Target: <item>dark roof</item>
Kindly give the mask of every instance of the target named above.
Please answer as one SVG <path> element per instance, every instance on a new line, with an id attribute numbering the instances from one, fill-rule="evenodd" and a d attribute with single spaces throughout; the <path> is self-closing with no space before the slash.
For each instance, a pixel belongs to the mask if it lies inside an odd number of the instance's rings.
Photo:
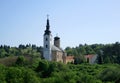
<path id="1" fill-rule="evenodd" d="M 53 40 L 57 40 L 61 39 L 57 36 L 53 38 L 55 39 Z"/>
<path id="2" fill-rule="evenodd" d="M 46 29 L 44 35 L 50 35 L 51 31 L 50 30 L 49 19 L 47 19 Z"/>

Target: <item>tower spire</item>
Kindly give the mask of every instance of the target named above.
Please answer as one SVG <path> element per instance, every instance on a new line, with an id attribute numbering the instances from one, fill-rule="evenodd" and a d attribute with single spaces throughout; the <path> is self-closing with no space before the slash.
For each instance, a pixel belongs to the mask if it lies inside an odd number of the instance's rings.
<path id="1" fill-rule="evenodd" d="M 47 13 L 47 22 L 46 29 L 50 30 L 48 29 L 50 28 L 49 21 L 49 15 Z"/>
<path id="2" fill-rule="evenodd" d="M 46 27 L 45 34 L 49 34 L 48 35 L 51 33 L 50 28 L 49 19 L 49 15 L 47 13 L 47 22 Z"/>
<path id="3" fill-rule="evenodd" d="M 48 60 L 51 61 L 52 59 L 52 35 L 50 29 L 49 19 L 49 15 L 47 15 L 47 20 L 46 29 L 44 35 L 44 40 L 43 38 L 44 42 L 43 47 L 44 45 L 43 52 L 43 57 Z"/>

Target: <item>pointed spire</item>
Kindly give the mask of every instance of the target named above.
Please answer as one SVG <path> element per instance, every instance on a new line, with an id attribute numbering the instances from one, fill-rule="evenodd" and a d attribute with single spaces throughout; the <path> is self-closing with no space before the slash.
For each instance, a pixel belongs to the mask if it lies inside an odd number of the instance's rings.
<path id="1" fill-rule="evenodd" d="M 47 13 L 47 23 L 46 28 L 48 31 L 50 27 L 49 22 L 49 15 Z"/>
<path id="2" fill-rule="evenodd" d="M 49 34 L 48 35 L 51 33 L 50 28 L 49 19 L 49 15 L 47 15 L 47 22 L 46 27 L 45 34 Z"/>

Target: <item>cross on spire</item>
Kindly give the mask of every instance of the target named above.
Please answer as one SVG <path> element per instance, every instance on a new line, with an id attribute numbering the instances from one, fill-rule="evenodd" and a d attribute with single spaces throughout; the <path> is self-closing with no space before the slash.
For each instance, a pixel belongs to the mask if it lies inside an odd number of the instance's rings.
<path id="1" fill-rule="evenodd" d="M 47 13 L 47 22 L 46 27 L 45 34 L 49 34 L 48 35 L 52 32 L 50 30 L 49 19 L 49 15 Z"/>
<path id="2" fill-rule="evenodd" d="M 56 33 L 56 38 L 58 35 L 58 33 Z"/>
<path id="3" fill-rule="evenodd" d="M 49 19 L 49 14 L 47 14 L 47 19 Z"/>

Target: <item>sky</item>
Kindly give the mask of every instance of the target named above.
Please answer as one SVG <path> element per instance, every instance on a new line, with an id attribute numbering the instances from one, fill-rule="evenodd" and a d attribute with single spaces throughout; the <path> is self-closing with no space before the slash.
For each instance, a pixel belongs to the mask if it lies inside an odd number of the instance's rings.
<path id="1" fill-rule="evenodd" d="M 50 29 L 52 33 L 53 39 L 58 33 L 58 35 L 61 39 L 61 47 L 64 48 L 68 46 L 73 47 L 77 46 L 80 44 L 106 44 L 111 43 L 120 42 L 120 0 L 0 0 L 0 45 L 4 45 L 17 46 L 20 44 L 35 44 L 38 46 L 43 46 L 43 37 L 44 31 L 46 28 L 46 24 L 47 14 L 49 14 L 50 25 Z"/>

